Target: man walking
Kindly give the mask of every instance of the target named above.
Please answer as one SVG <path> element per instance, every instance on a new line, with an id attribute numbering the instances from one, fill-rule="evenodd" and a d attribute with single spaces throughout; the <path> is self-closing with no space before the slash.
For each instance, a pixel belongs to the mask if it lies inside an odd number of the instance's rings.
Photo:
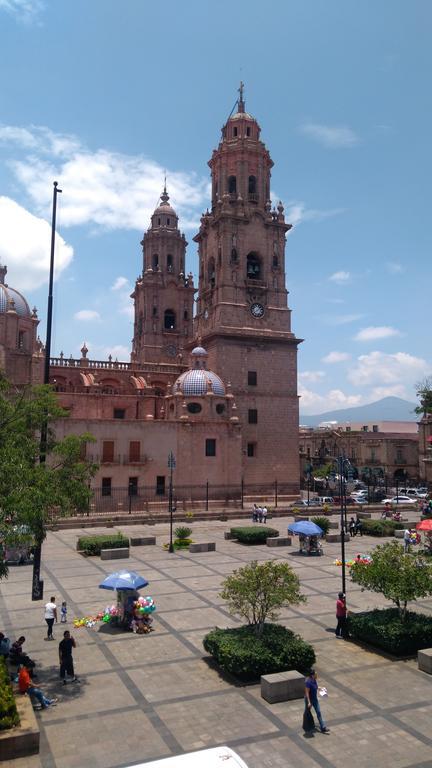
<path id="1" fill-rule="evenodd" d="M 345 596 L 343 592 L 338 592 L 338 598 L 336 602 L 336 614 L 337 624 L 335 632 L 336 638 L 345 638 L 346 634 L 346 617 L 347 615 L 346 600 Z"/>
<path id="2" fill-rule="evenodd" d="M 409 548 L 411 539 L 411 534 L 409 529 L 405 529 L 403 538 L 404 540 L 404 552 L 407 553 L 409 552 Z"/>
<path id="3" fill-rule="evenodd" d="M 63 681 L 63 685 L 67 685 L 66 675 L 68 675 L 72 678 L 71 682 L 79 682 L 78 678 L 75 676 L 72 652 L 72 648 L 76 648 L 76 643 L 74 638 L 70 636 L 70 632 L 66 630 L 63 635 L 63 639 L 59 644 L 60 677 Z"/>
<path id="4" fill-rule="evenodd" d="M 53 633 L 53 628 L 54 620 L 57 624 L 57 609 L 55 601 L 55 596 L 51 596 L 50 600 L 45 606 L 45 612 L 44 617 L 48 627 L 47 632 L 47 640 L 54 640 Z"/>
<path id="5" fill-rule="evenodd" d="M 326 726 L 322 716 L 318 699 L 318 685 L 316 672 L 312 668 L 305 682 L 305 711 L 314 708 L 320 725 L 320 729 L 322 733 L 329 733 L 329 730 Z"/>

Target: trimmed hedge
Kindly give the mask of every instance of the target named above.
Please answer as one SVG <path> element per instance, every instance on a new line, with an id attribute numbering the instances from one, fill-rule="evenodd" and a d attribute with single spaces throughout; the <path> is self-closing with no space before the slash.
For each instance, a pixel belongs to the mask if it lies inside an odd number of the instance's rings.
<path id="1" fill-rule="evenodd" d="M 233 538 L 244 544 L 250 545 L 259 544 L 265 544 L 267 538 L 279 536 L 279 531 L 267 526 L 245 526 L 243 527 L 235 527 L 230 529 Z"/>
<path id="2" fill-rule="evenodd" d="M 372 536 L 381 537 L 386 536 L 390 537 L 394 535 L 395 530 L 405 529 L 406 524 L 390 520 L 382 520 L 362 519 L 362 529 L 364 534 Z"/>
<path id="3" fill-rule="evenodd" d="M 249 682 L 259 679 L 261 675 L 294 669 L 306 673 L 313 665 L 315 661 L 315 653 L 313 647 L 293 632 L 281 625 L 265 623 L 261 637 L 257 635 L 254 627 L 249 625 L 236 628 L 221 629 L 217 628 L 213 630 L 204 637 L 203 644 L 206 651 L 212 655 L 219 666 L 226 671 L 243 681 Z"/>
<path id="4" fill-rule="evenodd" d="M 330 528 L 330 521 L 327 517 L 321 516 L 311 517 L 311 522 L 315 523 L 317 525 L 323 530 L 323 534 L 325 535 L 329 532 Z"/>
<path id="5" fill-rule="evenodd" d="M 77 544 L 77 549 L 82 551 L 87 555 L 100 555 L 101 549 L 107 549 L 129 547 L 129 538 L 125 537 L 121 532 L 116 534 L 106 535 L 84 536 L 79 538 Z"/>
<path id="6" fill-rule="evenodd" d="M 17 709 L 9 674 L 4 657 L 0 657 L 0 731 L 6 730 L 18 725 L 20 721 Z"/>
<path id="7" fill-rule="evenodd" d="M 405 621 L 402 621 L 397 608 L 375 610 L 358 614 L 348 614 L 348 631 L 353 639 L 360 640 L 394 655 L 403 656 L 413 655 L 420 649 L 429 648 L 431 644 L 432 628 L 432 617 L 423 614 L 412 612 L 407 612 Z"/>

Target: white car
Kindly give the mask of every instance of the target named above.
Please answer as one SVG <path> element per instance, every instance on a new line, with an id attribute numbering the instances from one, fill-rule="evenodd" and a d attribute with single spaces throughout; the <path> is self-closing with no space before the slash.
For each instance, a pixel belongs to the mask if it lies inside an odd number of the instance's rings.
<path id="1" fill-rule="evenodd" d="M 381 501 L 382 504 L 415 504 L 418 500 L 405 495 L 400 495 L 391 498 L 387 498 Z"/>

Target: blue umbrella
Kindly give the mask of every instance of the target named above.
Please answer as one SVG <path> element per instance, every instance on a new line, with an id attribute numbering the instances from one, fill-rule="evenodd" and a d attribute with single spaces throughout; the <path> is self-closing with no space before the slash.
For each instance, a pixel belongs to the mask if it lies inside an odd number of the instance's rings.
<path id="1" fill-rule="evenodd" d="M 148 581 L 135 572 L 125 570 L 121 570 L 107 576 L 99 586 L 99 588 L 113 590 L 137 590 L 148 585 Z"/>
<path id="2" fill-rule="evenodd" d="M 295 534 L 302 534 L 308 536 L 317 536 L 323 534 L 323 530 L 319 526 L 314 523 L 310 521 L 300 521 L 288 525 L 288 531 Z"/>

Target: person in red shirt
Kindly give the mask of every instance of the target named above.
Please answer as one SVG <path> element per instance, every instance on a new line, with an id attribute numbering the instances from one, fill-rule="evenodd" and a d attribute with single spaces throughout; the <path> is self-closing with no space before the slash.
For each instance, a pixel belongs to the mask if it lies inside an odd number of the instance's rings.
<path id="1" fill-rule="evenodd" d="M 336 614 L 337 624 L 335 632 L 336 638 L 346 638 L 346 619 L 347 613 L 346 600 L 345 596 L 343 592 L 338 592 L 338 598 L 336 602 Z"/>
<path id="2" fill-rule="evenodd" d="M 57 703 L 57 699 L 48 699 L 39 688 L 34 686 L 30 677 L 29 669 L 23 665 L 20 669 L 18 679 L 18 683 L 19 691 L 23 694 L 27 694 L 32 698 L 36 698 L 41 705 L 42 709 L 53 706 Z"/>

